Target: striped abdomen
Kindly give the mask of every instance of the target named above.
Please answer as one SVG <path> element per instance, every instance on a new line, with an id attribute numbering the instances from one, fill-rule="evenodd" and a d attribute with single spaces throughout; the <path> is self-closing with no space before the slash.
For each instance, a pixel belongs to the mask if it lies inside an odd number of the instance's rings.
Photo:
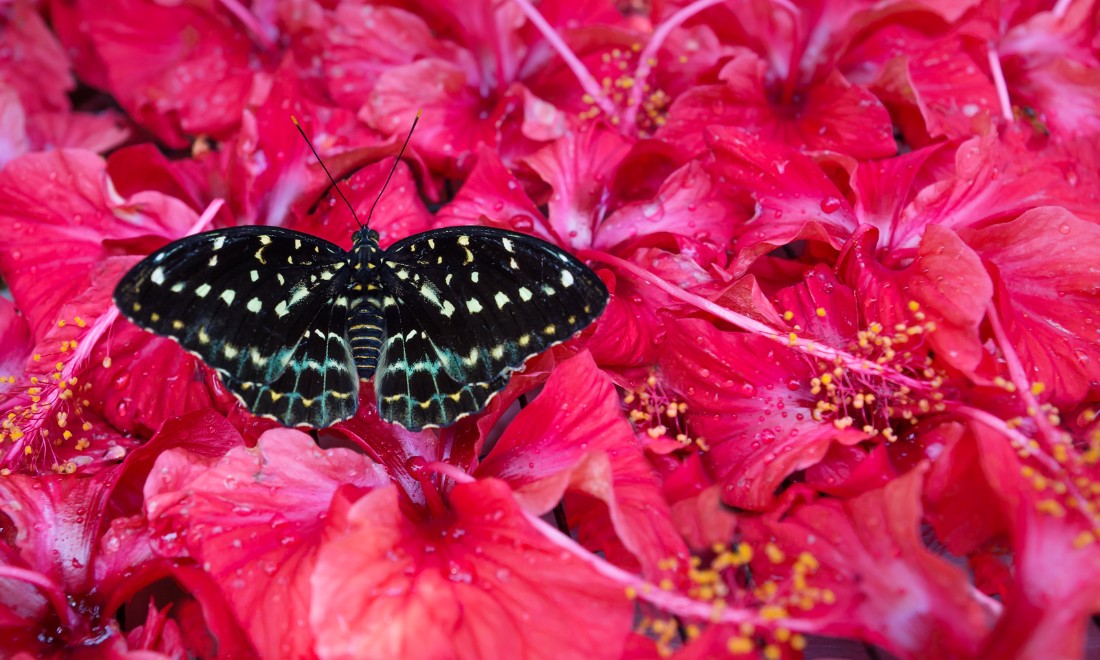
<path id="1" fill-rule="evenodd" d="M 366 380 L 372 376 L 377 365 L 379 352 L 385 333 L 385 322 L 381 310 L 381 300 L 373 295 L 367 294 L 362 296 L 350 312 L 348 333 L 358 374 L 361 379 Z"/>

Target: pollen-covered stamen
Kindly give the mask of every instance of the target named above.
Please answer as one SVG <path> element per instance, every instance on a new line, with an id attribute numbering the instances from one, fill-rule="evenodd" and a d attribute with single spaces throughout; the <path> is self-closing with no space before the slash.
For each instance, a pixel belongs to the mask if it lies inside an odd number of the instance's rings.
<path id="1" fill-rule="evenodd" d="M 638 62 L 641 45 L 636 43 L 628 49 L 615 48 L 602 54 L 596 73 L 603 96 L 613 104 L 615 112 L 608 115 L 607 120 L 613 125 L 626 124 L 643 136 L 649 136 L 665 123 L 668 109 L 672 99 L 664 90 L 653 87 L 647 80 L 636 78 L 632 71 Z M 581 100 L 590 107 L 578 114 L 582 120 L 592 120 L 607 112 L 605 107 L 597 103 L 593 95 L 585 94 Z M 656 65 L 656 59 L 650 57 L 649 67 Z"/>
<path id="2" fill-rule="evenodd" d="M 935 324 L 926 317 L 916 302 L 910 302 L 908 308 L 913 318 L 907 323 L 899 323 L 889 330 L 876 322 L 861 330 L 843 354 L 838 354 L 830 361 L 818 359 L 814 362 L 815 375 L 809 383 L 811 393 L 819 398 L 811 415 L 818 421 L 831 421 L 838 429 L 855 428 L 871 435 L 880 435 L 890 442 L 897 439 L 894 427 L 897 422 L 915 424 L 921 415 L 945 411 L 944 394 L 940 391 L 945 379 L 935 366 L 922 337 L 935 330 Z M 851 359 L 886 369 L 877 373 L 869 369 L 853 370 L 850 366 Z M 904 382 L 898 382 L 884 373 L 895 373 L 905 377 Z M 790 321 L 794 314 L 787 312 L 784 317 Z M 827 310 L 819 309 L 818 316 L 824 316 Z M 912 387 L 913 382 L 920 383 L 920 387 Z"/>
<path id="3" fill-rule="evenodd" d="M 651 374 L 643 384 L 628 392 L 624 398 L 628 416 L 637 433 L 646 435 L 650 440 L 657 441 L 663 439 L 673 440 L 685 448 L 694 445 L 704 452 L 709 448 L 703 438 L 692 436 L 684 414 L 688 408 L 686 403 L 677 400 L 664 389 L 656 375 Z"/>
<path id="4" fill-rule="evenodd" d="M 688 573 L 689 584 L 688 593 L 691 598 L 711 605 L 713 614 L 706 620 L 659 618 L 644 618 L 638 631 L 654 639 L 661 654 L 668 655 L 677 649 L 681 631 L 686 642 L 698 636 L 707 624 L 720 620 L 723 612 L 730 608 L 745 606 L 756 608 L 761 613 L 762 623 L 742 622 L 726 643 L 731 653 L 748 653 L 759 649 L 765 657 L 780 658 L 785 646 L 798 652 L 805 648 L 806 639 L 783 624 L 792 612 L 806 612 L 821 604 L 833 604 L 836 595 L 830 590 L 816 587 L 810 583 L 821 565 L 808 551 L 790 557 L 774 542 L 757 549 L 744 542 L 731 545 L 717 544 L 705 552 L 691 558 Z M 754 571 L 749 568 L 754 563 L 767 562 L 769 571 Z M 762 582 L 758 581 L 757 575 L 771 576 Z"/>
<path id="5" fill-rule="evenodd" d="M 5 375 L 6 382 L 13 386 L 7 393 L 9 405 L 0 424 L 0 445 L 9 444 L 0 458 L 0 475 L 10 474 L 13 467 L 28 462 L 43 466 L 49 465 L 56 473 L 73 473 L 78 467 L 75 461 L 59 461 L 55 449 L 67 444 L 77 451 L 82 451 L 92 445 L 86 436 L 93 426 L 82 416 L 90 402 L 84 396 L 90 384 L 82 382 L 82 375 L 94 346 L 118 314 L 113 307 L 91 326 L 79 317 L 58 321 L 57 328 L 75 330 L 69 339 L 60 339 L 56 351 L 34 354 L 25 373 L 21 376 Z"/>
<path id="6" fill-rule="evenodd" d="M 695 0 L 675 13 L 656 27 L 644 49 L 641 50 L 632 78 L 633 93 L 624 105 L 622 124 L 627 132 L 636 130 L 640 133 L 647 132 L 638 117 L 638 112 L 643 112 L 645 117 L 657 127 L 664 123 L 664 111 L 671 102 L 670 98 L 660 90 L 653 92 L 648 83 L 650 74 L 657 62 L 656 55 L 672 31 L 695 15 L 714 5 L 720 4 L 723 0 Z M 651 108 L 656 110 L 656 116 L 650 113 Z M 660 122 L 655 121 L 657 115 L 661 118 Z M 782 1 L 776 5 L 784 5 Z"/>
<path id="7" fill-rule="evenodd" d="M 1028 381 L 1027 371 L 1004 329 L 996 309 L 991 304 L 987 311 L 987 318 L 1010 378 L 996 378 L 995 383 L 1006 391 L 1016 395 L 1024 407 L 1025 415 L 1004 419 L 982 410 L 963 405 L 955 406 L 954 411 L 998 432 L 1006 438 L 1022 464 L 1019 476 L 1035 490 L 1034 507 L 1040 513 L 1062 519 L 1080 530 L 1073 542 L 1074 548 L 1082 548 L 1100 541 L 1100 425 L 1096 425 L 1097 413 L 1093 410 L 1082 411 L 1068 426 L 1064 425 L 1061 413 L 1053 405 L 1039 401 L 1037 397 L 1045 391 L 1044 383 Z"/>

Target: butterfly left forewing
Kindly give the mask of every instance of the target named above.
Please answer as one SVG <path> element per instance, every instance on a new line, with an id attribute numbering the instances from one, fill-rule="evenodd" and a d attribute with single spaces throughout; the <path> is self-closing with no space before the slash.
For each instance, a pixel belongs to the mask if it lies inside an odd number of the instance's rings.
<path id="1" fill-rule="evenodd" d="M 387 333 L 374 382 L 381 416 L 411 429 L 447 425 L 468 414 L 480 411 L 529 357 L 567 339 L 597 318 L 607 304 L 608 290 L 590 269 L 561 249 L 527 235 L 486 227 L 457 227 L 426 232 L 397 243 L 385 253 L 382 275 Z"/>
<path id="2" fill-rule="evenodd" d="M 226 386 L 256 414 L 269 415 L 290 426 L 347 417 L 344 404 L 326 402 L 309 412 L 301 402 L 318 399 L 318 388 L 356 398 L 357 386 L 338 374 L 293 371 L 329 351 L 341 365 L 346 361 L 346 327 L 350 304 L 348 288 L 351 268 L 347 253 L 336 245 L 309 235 L 274 227 L 235 227 L 194 235 L 167 245 L 133 267 L 117 285 L 113 299 L 121 312 L 140 327 L 175 340 L 218 372 Z M 299 382 L 304 386 L 300 397 L 291 397 Z M 339 340 L 342 352 L 328 345 Z"/>

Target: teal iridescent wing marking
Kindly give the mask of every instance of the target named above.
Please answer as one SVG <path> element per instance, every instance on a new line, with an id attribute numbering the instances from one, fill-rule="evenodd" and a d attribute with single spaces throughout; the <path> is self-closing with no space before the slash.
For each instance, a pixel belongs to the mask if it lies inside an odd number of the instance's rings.
<path id="1" fill-rule="evenodd" d="M 596 274 L 563 250 L 527 235 L 485 227 L 454 227 L 418 234 L 395 244 L 384 253 L 380 277 L 387 334 L 381 348 L 374 382 L 381 416 L 413 430 L 450 424 L 464 416 L 480 411 L 528 358 L 575 335 L 601 314 L 608 300 L 608 291 Z"/>
<path id="2" fill-rule="evenodd" d="M 351 272 L 350 254 L 333 244 L 306 234 L 273 227 L 234 227 L 191 236 L 169 244 L 146 258 L 125 275 L 116 288 L 114 298 L 121 312 L 142 328 L 172 338 L 216 370 L 228 388 L 255 414 L 272 416 L 287 425 L 327 426 L 354 414 L 358 391 L 347 333 Z"/>

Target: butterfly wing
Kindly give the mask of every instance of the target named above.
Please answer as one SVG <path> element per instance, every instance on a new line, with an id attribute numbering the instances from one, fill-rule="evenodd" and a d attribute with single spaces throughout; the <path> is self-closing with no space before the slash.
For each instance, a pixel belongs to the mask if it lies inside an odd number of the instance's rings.
<path id="1" fill-rule="evenodd" d="M 142 328 L 173 339 L 218 371 L 224 382 L 254 413 L 272 416 L 287 425 L 328 426 L 335 415 L 345 414 L 347 406 L 318 405 L 313 411 L 303 404 L 331 391 L 349 395 L 353 414 L 358 387 L 347 339 L 348 282 L 351 276 L 347 253 L 338 246 L 309 235 L 274 227 L 234 227 L 195 235 L 173 242 L 141 261 L 122 278 L 113 296 L 120 311 Z"/>
<path id="2" fill-rule="evenodd" d="M 298 342 L 283 372 L 269 383 L 241 380 L 219 369 L 223 381 L 251 411 L 257 414 L 272 417 L 287 426 L 306 426 L 324 428 L 353 416 L 357 410 L 359 384 L 354 361 L 347 339 L 348 311 L 346 301 L 341 304 L 339 300 L 323 308 Z"/>
<path id="3" fill-rule="evenodd" d="M 601 280 L 579 260 L 551 244 L 523 234 L 488 227 L 452 227 L 419 234 L 394 244 L 386 251 L 381 272 L 387 335 L 381 349 L 374 383 L 381 417 L 412 430 L 448 425 L 462 417 L 481 410 L 528 358 L 573 336 L 603 313 L 609 294 Z"/>

